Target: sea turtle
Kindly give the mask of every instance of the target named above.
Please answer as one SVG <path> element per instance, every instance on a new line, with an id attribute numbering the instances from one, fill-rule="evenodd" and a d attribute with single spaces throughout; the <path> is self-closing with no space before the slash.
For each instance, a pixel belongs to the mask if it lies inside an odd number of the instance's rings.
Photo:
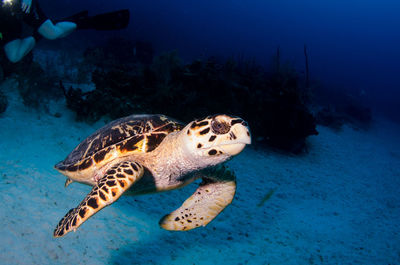
<path id="1" fill-rule="evenodd" d="M 199 178 L 203 180 L 195 192 L 176 210 L 162 218 L 159 223 L 161 227 L 167 230 L 187 230 L 206 225 L 220 213 L 233 199 L 236 187 L 235 176 L 231 171 L 221 164 L 241 152 L 246 145 L 251 143 L 250 131 L 246 122 L 238 117 L 223 115 L 215 115 L 193 121 L 185 126 L 176 120 L 163 115 L 132 115 L 114 121 L 99 129 L 83 141 L 69 154 L 65 160 L 55 165 L 56 169 L 67 177 L 65 187 L 74 181 L 94 186 L 83 201 L 75 208 L 71 209 L 58 224 L 54 232 L 54 237 L 61 237 L 72 230 L 76 230 L 81 224 L 98 211 L 114 202 L 123 194 L 141 194 L 165 191 L 181 187 Z"/>

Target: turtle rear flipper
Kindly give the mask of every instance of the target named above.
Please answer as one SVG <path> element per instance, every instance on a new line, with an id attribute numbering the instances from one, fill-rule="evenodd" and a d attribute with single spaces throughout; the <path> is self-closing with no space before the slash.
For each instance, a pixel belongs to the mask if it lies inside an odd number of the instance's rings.
<path id="1" fill-rule="evenodd" d="M 107 171 L 103 178 L 102 177 L 82 202 L 75 208 L 71 209 L 59 223 L 54 232 L 54 237 L 61 237 L 73 230 L 75 231 L 83 222 L 103 208 L 113 203 L 127 190 L 137 181 L 143 176 L 144 170 L 142 166 L 134 162 L 121 162 Z"/>
<path id="2" fill-rule="evenodd" d="M 182 206 L 171 213 L 162 218 L 159 223 L 161 227 L 167 230 L 184 231 L 203 226 L 205 226 L 211 221 L 228 205 L 232 202 L 236 189 L 235 175 L 224 167 L 221 167 L 208 176 L 203 178 L 203 182 L 199 186 L 195 192 L 182 204 Z"/>

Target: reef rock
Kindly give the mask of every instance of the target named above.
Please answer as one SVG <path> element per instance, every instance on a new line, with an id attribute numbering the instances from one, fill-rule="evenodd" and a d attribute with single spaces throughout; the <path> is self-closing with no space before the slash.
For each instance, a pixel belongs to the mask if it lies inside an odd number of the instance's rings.
<path id="1" fill-rule="evenodd" d="M 0 91 L 0 113 L 2 113 L 6 111 L 8 105 L 8 101 L 6 96 Z"/>

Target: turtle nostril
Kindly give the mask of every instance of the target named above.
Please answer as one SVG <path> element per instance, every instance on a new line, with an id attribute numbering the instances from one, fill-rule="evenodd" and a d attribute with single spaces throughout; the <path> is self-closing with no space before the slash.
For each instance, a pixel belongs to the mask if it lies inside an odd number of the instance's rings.
<path id="1" fill-rule="evenodd" d="M 227 123 L 223 121 L 213 120 L 211 123 L 211 127 L 212 131 L 216 134 L 225 134 L 229 132 L 231 126 Z"/>

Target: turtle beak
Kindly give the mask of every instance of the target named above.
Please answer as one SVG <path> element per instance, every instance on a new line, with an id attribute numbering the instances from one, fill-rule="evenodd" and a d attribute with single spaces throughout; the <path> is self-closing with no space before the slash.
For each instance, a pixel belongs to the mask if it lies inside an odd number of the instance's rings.
<path id="1" fill-rule="evenodd" d="M 221 149 L 227 154 L 231 156 L 234 156 L 238 154 L 243 150 L 246 145 L 247 144 L 243 144 L 237 143 L 239 144 L 234 144 L 221 146 Z"/>
<path id="2" fill-rule="evenodd" d="M 249 130 L 248 127 L 242 124 L 236 124 L 231 128 L 231 132 L 230 135 L 234 135 L 236 139 L 233 140 L 226 144 L 221 145 L 220 148 L 226 153 L 231 156 L 233 156 L 239 154 L 245 147 L 247 145 L 251 144 L 251 135 Z"/>

